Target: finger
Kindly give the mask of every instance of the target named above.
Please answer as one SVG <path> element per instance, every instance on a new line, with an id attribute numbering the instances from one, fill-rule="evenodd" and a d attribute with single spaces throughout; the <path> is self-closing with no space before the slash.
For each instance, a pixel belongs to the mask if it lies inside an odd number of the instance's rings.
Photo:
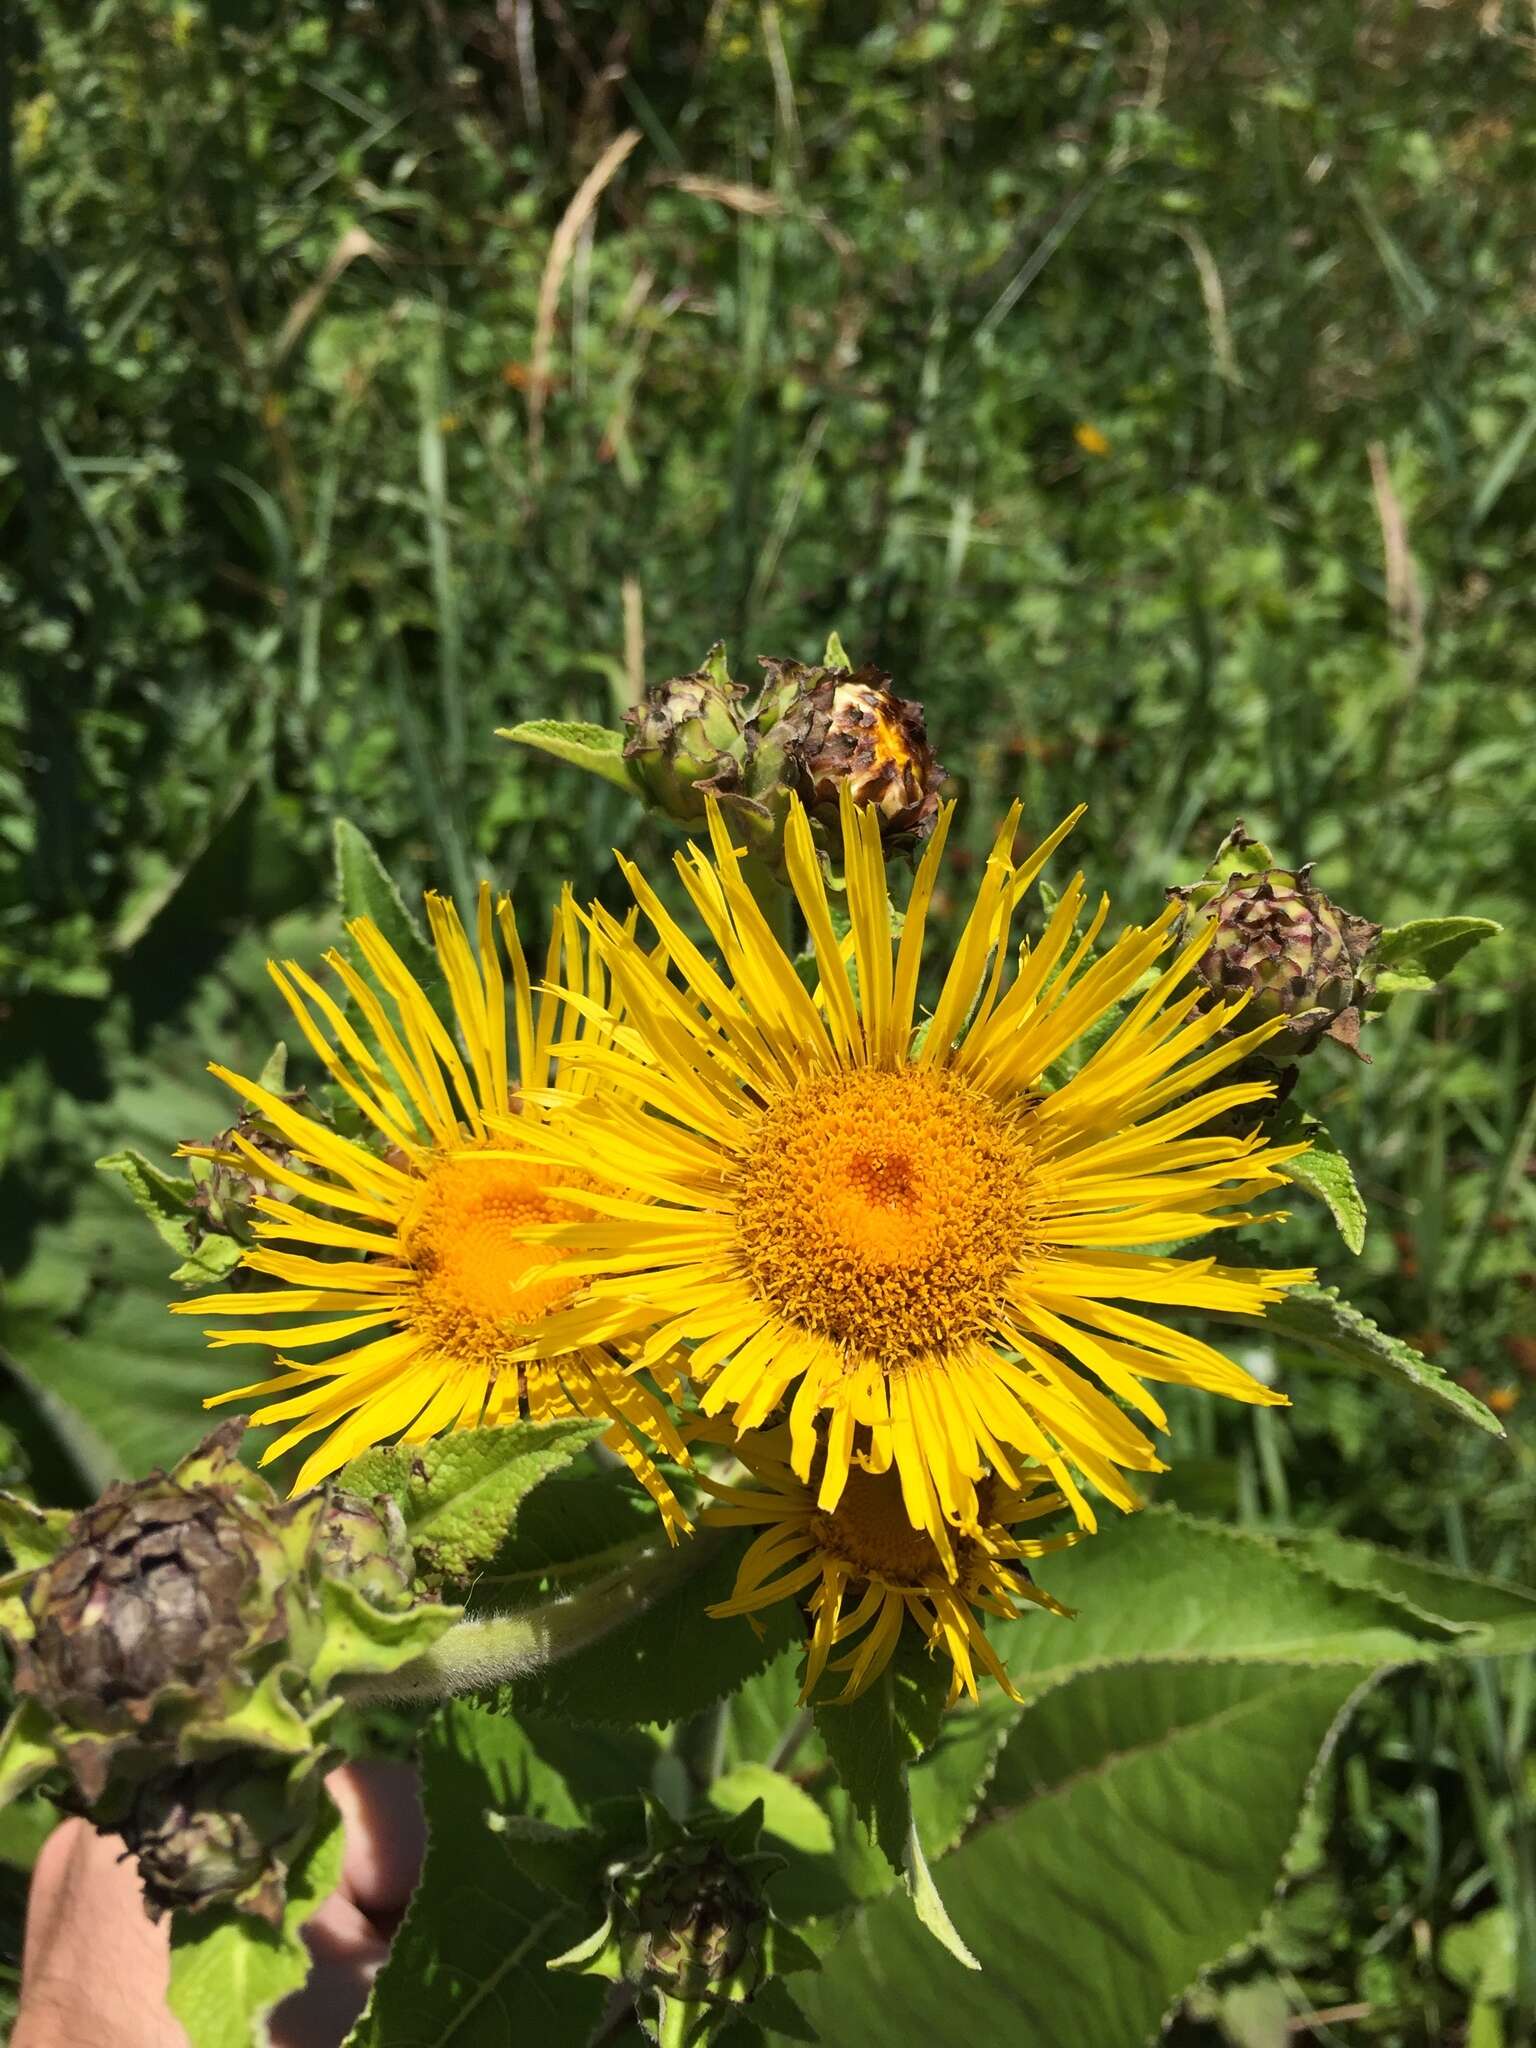
<path id="1" fill-rule="evenodd" d="M 376 1761 L 341 1766 L 330 1774 L 326 1783 L 345 1823 L 345 1848 L 340 1891 L 381 1929 L 392 1930 L 403 1913 L 418 1878 L 427 1843 L 417 1772 L 409 1765 Z"/>
<path id="2" fill-rule="evenodd" d="M 32 1880 L 25 1938 L 21 2004 L 11 2048 L 60 2048 L 60 2043 L 133 2042 L 135 2048 L 187 2048 L 186 2036 L 164 2004 L 169 1972 L 169 1923 L 151 1924 L 145 1915 L 137 1873 L 119 1838 L 98 1835 L 85 1821 L 74 1818 L 57 1828 L 42 1847 Z"/>
<path id="3" fill-rule="evenodd" d="M 274 2011 L 269 2022 L 271 2048 L 337 2048 L 362 2013 L 374 1977 L 388 1954 L 388 1942 L 359 1908 L 339 1892 L 327 1899 L 301 1930 L 314 1962 L 302 1989 L 289 1996 Z"/>

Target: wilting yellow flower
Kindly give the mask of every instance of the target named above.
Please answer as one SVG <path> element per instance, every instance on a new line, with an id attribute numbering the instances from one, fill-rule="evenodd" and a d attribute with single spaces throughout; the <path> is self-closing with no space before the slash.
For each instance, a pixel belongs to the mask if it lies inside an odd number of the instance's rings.
<path id="1" fill-rule="evenodd" d="M 948 1564 L 927 1532 L 910 1526 L 897 1474 L 852 1468 L 835 1509 L 819 1507 L 814 1484 L 800 1480 L 790 1466 L 790 1432 L 782 1428 L 740 1437 L 733 1449 L 752 1474 L 752 1483 L 727 1485 L 705 1478 L 703 1483 L 720 1503 L 703 1511 L 705 1524 L 762 1528 L 741 1561 L 732 1597 L 707 1610 L 716 1617 L 749 1616 L 786 1598 L 801 1598 L 812 1625 L 801 1699 L 810 1699 L 835 1647 L 859 1639 L 830 1669 L 850 1674 L 839 1698 L 852 1701 L 877 1677 L 892 1656 L 907 1617 L 921 1630 L 932 1651 L 952 1659 L 951 1703 L 963 1692 L 977 1697 L 977 1663 L 1014 1698 L 1020 1697 L 985 1634 L 983 1615 L 1016 1618 L 1022 1603 L 1066 1614 L 1049 1594 L 1035 1587 L 1018 1562 L 1063 1548 L 1076 1539 L 1076 1531 L 1047 1538 L 1019 1538 L 1014 1530 L 1066 1506 L 1038 1469 L 1023 1473 L 1017 1490 L 985 1477 L 978 1486 L 979 1521 L 974 1529 L 958 1537 Z"/>
<path id="2" fill-rule="evenodd" d="M 1029 1463 L 1047 1466 L 1086 1527 L 1094 1520 L 1075 1473 L 1125 1508 L 1138 1504 L 1124 1472 L 1161 1466 L 1127 1409 L 1166 1426 L 1148 1380 L 1187 1383 L 1255 1403 L 1281 1400 L 1209 1345 L 1146 1315 L 1147 1306 L 1255 1315 L 1306 1272 L 1239 1269 L 1166 1249 L 1251 1220 L 1246 1204 L 1279 1184 L 1288 1152 L 1251 1137 L 1196 1135 L 1199 1127 L 1271 1092 L 1266 1082 L 1197 1090 L 1272 1034 L 1272 1026 L 1224 1037 L 1238 1006 L 1201 1010 L 1188 950 L 1168 960 L 1177 905 L 1094 956 L 1107 900 L 1082 929 L 1083 878 L 1073 879 L 1034 945 L 1009 946 L 1015 912 L 1070 819 L 1021 864 L 1012 857 L 1017 808 L 1004 821 L 930 1018 L 915 1032 L 925 925 L 951 813 L 946 809 L 923 857 L 896 937 L 876 818 L 843 800 L 849 934 L 839 942 L 804 811 L 790 809 L 786 863 L 821 978 L 813 995 L 760 909 L 719 812 L 710 817 L 713 858 L 697 847 L 678 855 L 679 875 L 724 964 L 706 958 L 629 863 L 624 872 L 663 944 L 656 953 L 601 910 L 594 919 L 626 1022 L 588 1003 L 589 1038 L 569 1055 L 604 1084 L 570 1119 L 526 1128 L 540 1154 L 591 1176 L 570 1198 L 586 1219 L 541 1233 L 590 1286 L 535 1335 L 534 1356 L 576 1341 L 637 1346 L 640 1365 L 672 1356 L 702 1386 L 701 1408 L 754 1430 L 789 1396 L 794 1470 L 806 1479 L 824 1443 L 817 1498 L 835 1509 L 854 1460 L 898 1472 L 909 1519 L 948 1556 L 952 1530 L 977 1527 L 984 1474 L 1016 1487 Z M 1061 1087 L 1046 1080 L 1052 1065 L 1134 990 L 1127 1012 Z"/>
<path id="3" fill-rule="evenodd" d="M 530 1332 L 579 1285 L 528 1231 L 580 1215 L 569 1201 L 584 1173 L 509 1150 L 502 1132 L 536 1126 L 553 1096 L 585 1088 L 587 1073 L 561 1074 L 553 1046 L 559 1031 L 607 1032 L 606 981 L 568 898 L 554 926 L 543 987 L 535 998 L 509 903 L 482 887 L 473 950 L 454 908 L 435 894 L 425 901 L 463 1052 L 410 971 L 370 919 L 349 925 L 367 974 L 334 951 L 324 957 L 353 1006 L 351 1016 L 296 962 L 268 966 L 311 1048 L 370 1129 L 372 1143 L 344 1137 L 316 1116 L 218 1064 L 210 1069 L 282 1135 L 292 1158 L 275 1161 L 237 1131 L 228 1140 L 243 1165 L 293 1198 L 259 1197 L 256 1244 L 242 1264 L 285 1284 L 272 1292 L 235 1291 L 175 1304 L 178 1312 L 239 1320 L 209 1336 L 215 1345 L 258 1343 L 283 1351 L 350 1344 L 313 1365 L 284 1357 L 281 1375 L 216 1399 L 282 1394 L 252 1420 L 292 1425 L 264 1452 L 263 1463 L 323 1431 L 328 1432 L 297 1474 L 296 1491 L 322 1480 L 366 1447 L 397 1437 L 412 1443 L 475 1425 L 579 1415 L 612 1423 L 607 1440 L 654 1495 L 671 1532 L 687 1521 L 641 1444 L 646 1438 L 680 1457 L 685 1450 L 661 1402 L 598 1343 L 580 1342 L 537 1364 L 518 1358 Z M 511 968 L 514 1045 L 508 1046 L 508 1001 L 497 932 Z M 575 1003 L 597 1004 L 604 1022 L 580 1027 Z M 273 1329 L 267 1317 L 301 1319 Z"/>

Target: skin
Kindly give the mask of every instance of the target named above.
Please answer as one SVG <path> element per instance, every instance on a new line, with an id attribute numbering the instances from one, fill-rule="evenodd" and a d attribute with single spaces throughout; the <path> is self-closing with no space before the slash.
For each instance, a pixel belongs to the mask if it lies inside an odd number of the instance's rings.
<path id="1" fill-rule="evenodd" d="M 22 1999 L 11 2048 L 188 2048 L 187 2036 L 165 2006 L 169 1961 L 169 1922 L 152 1925 L 143 1913 L 137 1872 L 118 1838 L 101 1836 L 78 1818 L 56 1828 L 39 1857 L 30 1892 L 23 1963 Z M 303 1930 L 314 1959 L 309 1981 L 277 2009 L 270 2024 L 273 2048 L 337 2048 L 362 2008 L 419 1875 L 426 1835 L 415 1774 L 407 1765 L 374 1763 L 341 1767 L 326 1780 L 344 1820 L 345 1848 L 341 1883 Z"/>

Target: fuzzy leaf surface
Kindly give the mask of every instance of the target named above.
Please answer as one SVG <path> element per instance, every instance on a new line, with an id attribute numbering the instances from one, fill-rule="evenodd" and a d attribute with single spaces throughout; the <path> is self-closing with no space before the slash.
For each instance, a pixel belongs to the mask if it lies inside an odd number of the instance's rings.
<path id="1" fill-rule="evenodd" d="M 570 1462 L 600 1434 L 600 1425 L 572 1420 L 540 1424 L 523 1421 L 502 1427 L 458 1432 L 423 1444 L 377 1448 L 361 1454 L 340 1476 L 343 1487 L 366 1496 L 387 1493 L 398 1502 L 421 1568 L 458 1582 L 470 1577 L 482 1563 L 495 1557 L 515 1525 L 522 1500 L 545 1478 Z"/>
<path id="2" fill-rule="evenodd" d="M 1199 1663 L 1083 1675 L 1027 1708 L 1002 1756 L 984 1821 L 938 1868 L 949 1916 L 982 1967 L 974 1975 L 913 1937 L 910 1905 L 895 1895 L 868 1904 L 824 1955 L 822 1973 L 795 1987 L 822 2039 L 847 2048 L 918 2048 L 955 2038 L 955 2016 L 963 2010 L 967 2039 L 1038 2043 L 1040 2048 L 1142 2048 L 1190 1980 L 1253 1930 L 1270 1899 L 1320 1752 L 1369 1671 L 1348 1664 L 1320 1670 L 1269 1664 Z"/>
<path id="3" fill-rule="evenodd" d="M 1502 926 L 1494 920 L 1469 916 L 1450 916 L 1413 920 L 1382 932 L 1373 950 L 1376 992 L 1385 995 L 1429 990 L 1445 979 L 1469 952 L 1502 930 Z"/>
<path id="4" fill-rule="evenodd" d="M 989 1633 L 1024 1694 L 1044 1691 L 1079 1670 L 1136 1661 L 1183 1662 L 1219 1657 L 1231 1660 L 1369 1663 L 1401 1662 L 1437 1655 L 1454 1631 L 1368 1589 L 1340 1586 L 1270 1540 L 1155 1506 L 1105 1525 L 1095 1537 L 1038 1565 L 1039 1581 L 1077 1613 L 1072 1621 L 1037 1612 L 994 1626 Z"/>
<path id="5" fill-rule="evenodd" d="M 1308 1119 L 1303 1129 L 1312 1149 L 1286 1162 L 1279 1170 L 1285 1178 L 1320 1199 L 1328 1209 L 1347 1248 L 1357 1256 L 1364 1248 L 1367 1220 L 1366 1207 L 1358 1189 L 1350 1162 L 1321 1123 Z"/>
<path id="6" fill-rule="evenodd" d="M 436 962 L 418 923 L 367 836 L 347 819 L 336 819 L 333 837 L 336 894 L 342 917 L 347 923 L 360 918 L 370 918 L 410 971 L 426 987 L 439 977 Z"/>
<path id="7" fill-rule="evenodd" d="M 1501 1423 L 1483 1403 L 1410 1344 L 1380 1329 L 1370 1318 L 1341 1298 L 1337 1290 L 1306 1284 L 1293 1289 L 1266 1311 L 1264 1328 L 1274 1336 L 1318 1358 L 1336 1362 L 1372 1376 L 1395 1380 L 1419 1394 L 1451 1407 L 1466 1420 L 1497 1437 L 1505 1434 Z"/>

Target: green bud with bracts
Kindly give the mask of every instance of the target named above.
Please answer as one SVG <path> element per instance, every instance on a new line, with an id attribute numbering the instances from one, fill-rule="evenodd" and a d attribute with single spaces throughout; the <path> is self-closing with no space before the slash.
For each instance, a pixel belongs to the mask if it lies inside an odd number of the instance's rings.
<path id="1" fill-rule="evenodd" d="M 327 1495 L 316 1532 L 326 1572 L 344 1579 L 379 1608 L 394 1609 L 411 1604 L 414 1556 L 399 1506 L 388 1494 L 368 1499 L 333 1488 Z"/>
<path id="2" fill-rule="evenodd" d="M 1292 870 L 1275 865 L 1267 849 L 1248 837 L 1240 822 L 1224 842 L 1202 882 L 1168 892 L 1186 904 L 1183 932 L 1190 940 L 1203 932 L 1207 942 L 1194 967 L 1214 1000 L 1248 999 L 1238 1028 L 1282 1018 L 1286 1028 L 1260 1050 L 1265 1061 L 1283 1066 L 1312 1051 L 1326 1036 L 1361 1058 L 1359 1039 L 1369 987 L 1369 957 L 1381 927 L 1337 907 L 1313 882 L 1311 865 Z"/>
<path id="3" fill-rule="evenodd" d="M 729 678 L 723 644 L 716 643 L 699 670 L 649 688 L 642 704 L 624 714 L 628 733 L 623 756 L 651 804 L 679 822 L 693 824 L 706 817 L 706 797 L 730 798 L 743 792 L 751 745 L 739 707 L 745 689 Z"/>
<path id="4" fill-rule="evenodd" d="M 633 1987 L 641 2023 L 654 2038 L 672 2000 L 700 2012 L 690 2041 L 702 2041 L 759 1991 L 767 1979 L 818 1966 L 812 1951 L 774 1916 L 763 1886 L 785 1859 L 759 1847 L 764 1810 L 760 1799 L 736 1816 L 703 1815 L 681 1824 L 654 1802 L 647 1802 L 645 1853 L 611 1856 L 602 1877 L 607 1916 L 593 1934 L 547 1967 L 603 1977 Z"/>

